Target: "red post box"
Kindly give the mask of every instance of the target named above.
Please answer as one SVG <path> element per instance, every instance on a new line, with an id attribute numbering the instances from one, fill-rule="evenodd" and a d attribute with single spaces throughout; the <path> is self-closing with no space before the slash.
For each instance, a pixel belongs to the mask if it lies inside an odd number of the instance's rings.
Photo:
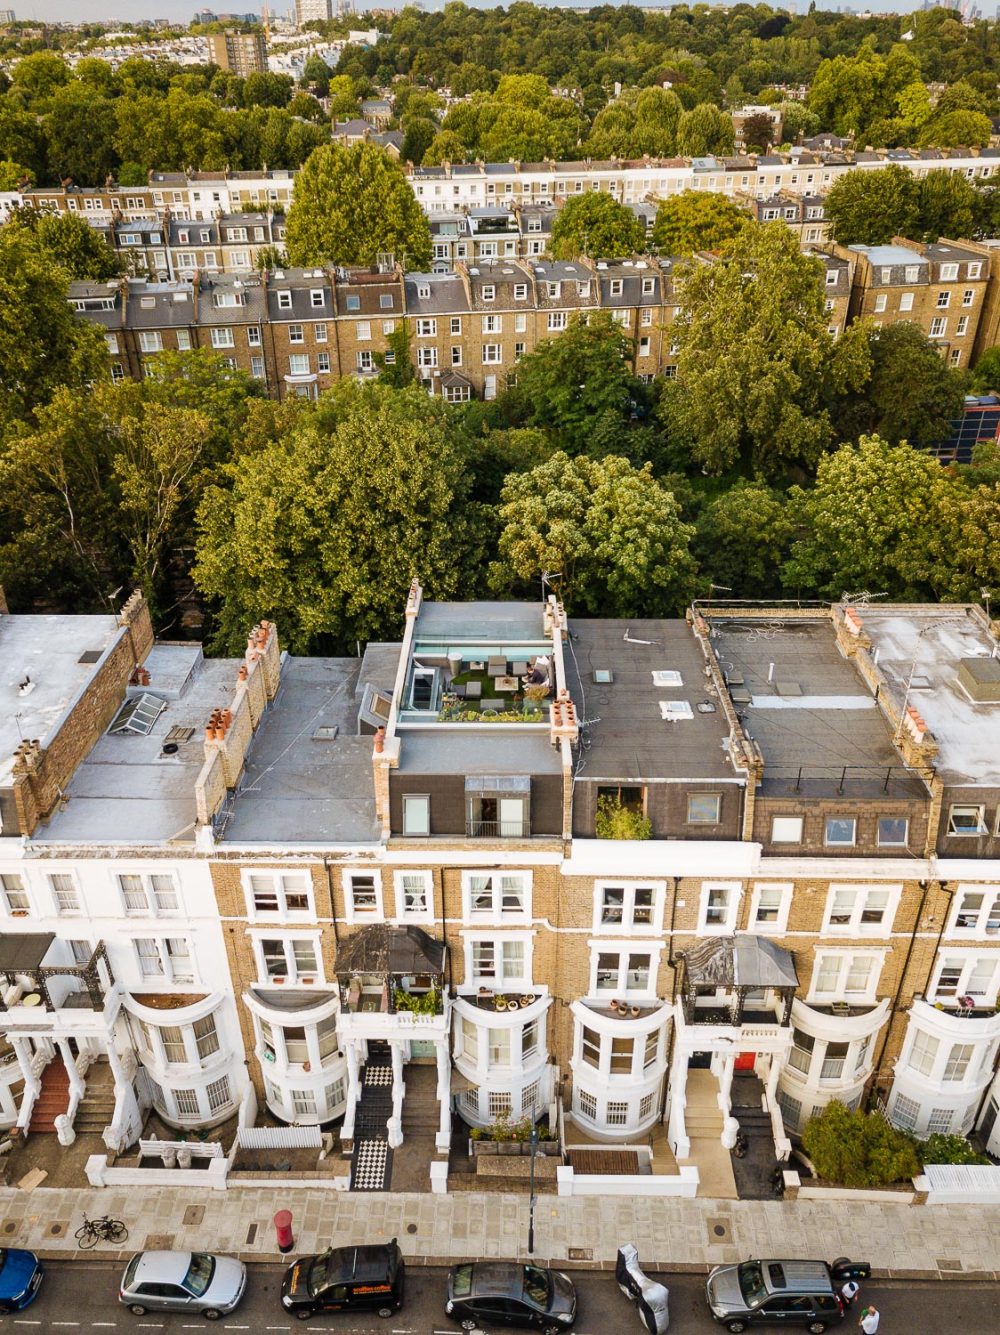
<path id="1" fill-rule="evenodd" d="M 294 1241 L 292 1227 L 292 1213 L 288 1210 L 281 1210 L 274 1215 L 273 1220 L 275 1228 L 278 1248 L 281 1253 L 287 1253 L 294 1247 Z"/>

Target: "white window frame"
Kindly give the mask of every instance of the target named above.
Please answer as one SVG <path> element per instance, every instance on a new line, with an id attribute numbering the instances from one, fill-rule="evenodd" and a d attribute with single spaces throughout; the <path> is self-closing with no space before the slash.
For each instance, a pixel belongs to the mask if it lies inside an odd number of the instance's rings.
<path id="1" fill-rule="evenodd" d="M 1000 884 L 960 883 L 955 893 L 946 936 L 953 939 L 994 940 L 1000 938 L 1000 926 L 989 926 L 991 921 L 1000 924 Z M 978 907 L 964 908 L 966 897 L 971 895 L 980 895 L 983 901 Z M 969 917 L 974 912 L 977 921 L 972 926 L 958 924 L 959 916 Z"/>
<path id="2" fill-rule="evenodd" d="M 381 872 L 377 869 L 354 869 L 346 869 L 342 874 L 342 884 L 345 907 L 345 917 L 348 924 L 379 922 L 385 921 Z M 372 881 L 374 892 L 375 907 L 358 909 L 355 904 L 354 891 L 355 881 Z"/>
<path id="3" fill-rule="evenodd" d="M 932 980 L 927 993 L 927 1000 L 932 1004 L 939 1001 L 943 1006 L 956 1005 L 959 997 L 970 995 L 985 1009 L 993 1009 L 997 1003 L 1000 985 L 1000 952 L 985 952 L 968 949 L 942 947 L 935 962 Z M 978 967 L 988 962 L 993 970 L 989 985 L 984 992 L 970 993 L 969 988 L 972 978 Z M 951 966 L 958 965 L 960 970 L 954 993 L 950 992 L 942 996 L 937 995 L 946 963 Z"/>
<path id="4" fill-rule="evenodd" d="M 810 1003 L 814 1001 L 822 1004 L 832 1000 L 850 1000 L 862 1005 L 875 1004 L 878 981 L 884 964 L 886 949 L 835 949 L 817 948 L 814 958 L 814 965 L 806 1000 Z M 846 991 L 847 983 L 854 958 L 872 959 L 867 988 L 864 992 Z M 820 991 L 816 988 L 822 970 L 824 961 L 831 958 L 839 961 L 837 983 L 834 988 Z"/>
<path id="5" fill-rule="evenodd" d="M 686 813 L 685 822 L 689 825 L 714 827 L 721 823 L 723 802 L 723 793 L 709 790 L 695 790 L 686 795 Z M 715 799 L 715 815 L 710 819 L 702 819 L 693 817 L 691 813 L 693 801 L 703 800 L 708 798 Z"/>
<path id="6" fill-rule="evenodd" d="M 322 936 L 320 932 L 297 932 L 287 935 L 276 932 L 274 928 L 265 928 L 249 933 L 257 971 L 258 985 L 271 985 L 277 976 L 285 977 L 289 984 L 295 985 L 308 978 L 321 985 L 326 982 L 322 950 Z M 284 948 L 286 971 L 285 975 L 272 975 L 268 972 L 263 946 L 264 940 L 279 940 Z M 313 947 L 317 969 L 303 971 L 300 975 L 293 945 L 297 941 L 305 941 Z M 290 1020 L 295 1013 L 289 1012 Z"/>
<path id="7" fill-rule="evenodd" d="M 939 280 L 943 282 L 954 281 L 958 279 L 959 270 L 959 266 L 956 262 L 941 263 L 939 274 Z"/>
<path id="8" fill-rule="evenodd" d="M 755 882 L 752 889 L 747 932 L 769 935 L 782 935 L 786 930 L 792 900 L 793 888 L 792 883 L 762 882 Z M 777 914 L 773 920 L 758 921 L 758 915 L 764 894 L 771 895 L 775 892 L 778 896 Z"/>
<path id="9" fill-rule="evenodd" d="M 130 917 L 170 918 L 179 915 L 182 909 L 179 880 L 175 872 L 168 870 L 151 871 L 127 867 L 118 867 L 114 873 L 114 881 L 125 914 Z M 125 898 L 126 892 L 122 882 L 123 877 L 139 878 L 146 905 L 141 908 L 129 907 Z M 159 878 L 169 877 L 172 883 L 172 888 L 157 887 L 154 883 L 154 877 Z M 176 903 L 172 906 L 163 904 L 161 897 L 164 893 L 173 894 Z"/>
<path id="10" fill-rule="evenodd" d="M 731 934 L 735 929 L 743 890 L 742 883 L 738 881 L 703 881 L 699 898 L 698 935 L 718 935 Z M 725 918 L 722 922 L 708 922 L 708 914 L 712 893 L 717 891 L 726 891 L 728 896 Z"/>
<path id="11" fill-rule="evenodd" d="M 842 936 L 857 938 L 869 936 L 884 937 L 890 936 L 902 891 L 902 885 L 858 884 L 833 882 L 829 886 L 821 933 L 825 936 Z M 887 900 L 881 921 L 877 923 L 862 923 L 862 918 L 867 909 L 868 897 L 873 894 L 886 894 Z M 843 924 L 830 922 L 837 896 L 851 895 L 855 896 L 849 922 Z"/>
<path id="12" fill-rule="evenodd" d="M 407 793 L 402 795 L 402 813 L 403 827 L 401 833 L 407 837 L 429 837 L 430 831 L 431 800 L 429 794 L 419 793 Z M 407 828 L 407 813 L 409 808 L 413 807 L 416 803 L 424 803 L 425 820 L 421 823 L 425 827 L 418 830 Z"/>
<path id="13" fill-rule="evenodd" d="M 264 868 L 249 868 L 240 873 L 247 905 L 247 917 L 250 922 L 300 922 L 314 919 L 316 915 L 313 883 L 309 870 L 293 871 Z M 276 909 L 257 909 L 254 900 L 254 879 L 262 880 L 270 877 L 277 905 Z M 306 894 L 307 904 L 305 908 L 288 907 L 288 894 Z"/>
<path id="14" fill-rule="evenodd" d="M 54 911 L 59 916 L 76 916 L 82 914 L 82 904 L 78 877 L 70 869 L 46 873 L 46 879 Z M 70 883 L 62 888 L 57 888 L 56 881 L 64 879 Z M 60 901 L 60 894 L 67 897 L 65 904 Z"/>
<path id="15" fill-rule="evenodd" d="M 407 868 L 395 871 L 393 875 L 396 910 L 396 921 L 402 923 L 432 923 L 434 919 L 434 896 L 433 873 L 429 870 Z M 406 878 L 420 878 L 423 884 L 424 898 L 424 908 L 416 910 L 407 909 L 405 899 L 406 888 L 404 883 Z"/>
<path id="16" fill-rule="evenodd" d="M 495 870 L 467 870 L 462 872 L 462 905 L 463 923 L 472 926 L 483 924 L 507 925 L 513 923 L 530 923 L 532 902 L 532 871 L 519 868 L 500 868 Z M 518 876 L 522 882 L 521 896 L 522 902 L 520 909 L 503 909 L 503 878 Z M 492 905 L 487 909 L 472 907 L 473 878 L 489 878 L 490 883 L 488 891 L 477 890 L 477 894 L 489 893 Z"/>
<path id="17" fill-rule="evenodd" d="M 949 805 L 947 833 L 948 837 L 967 838 L 975 838 L 988 833 L 988 828 L 985 805 L 981 803 L 953 803 Z M 977 813 L 976 820 L 976 828 L 956 828 L 954 824 L 955 816 L 958 812 L 965 813 Z"/>
<path id="18" fill-rule="evenodd" d="M 198 978 L 190 936 L 171 937 L 163 936 L 137 936 L 132 937 L 133 956 L 141 978 L 156 978 L 168 983 L 186 986 L 196 985 Z M 139 941 L 152 941 L 155 945 L 160 966 L 159 972 L 153 973 L 142 972 L 141 958 L 155 958 L 152 954 L 143 955 L 139 949 Z M 169 948 L 168 941 L 183 941 L 187 946 L 187 956 L 173 955 Z M 173 962 L 174 958 L 186 958 L 189 963 L 188 976 L 178 974 Z"/>
<path id="19" fill-rule="evenodd" d="M 771 822 L 770 843 L 775 844 L 801 844 L 803 839 L 804 819 L 800 816 L 773 816 Z M 788 837 L 788 830 L 793 824 L 797 825 L 797 833 L 794 838 Z M 778 829 L 780 823 L 783 832 L 782 837 L 778 838 Z"/>
<path id="20" fill-rule="evenodd" d="M 498 991 L 517 988 L 528 990 L 532 984 L 532 962 L 534 942 L 534 933 L 530 931 L 496 934 L 463 934 L 466 988 L 475 990 L 483 986 Z M 475 969 L 475 946 L 491 942 L 494 950 L 494 974 L 478 974 Z M 504 945 L 521 943 L 523 958 L 523 975 L 506 974 Z"/>
<path id="21" fill-rule="evenodd" d="M 825 847 L 838 848 L 855 848 L 857 841 L 858 825 L 857 816 L 833 815 L 823 816 L 824 824 L 823 839 Z M 851 836 L 849 840 L 829 840 L 829 826 L 832 821 L 845 822 L 850 822 L 852 826 Z"/>
<path id="22" fill-rule="evenodd" d="M 666 882 L 660 881 L 595 880 L 593 933 L 620 936 L 625 934 L 643 936 L 659 934 L 662 930 Z M 623 896 L 621 919 L 616 922 L 603 922 L 604 896 L 607 891 L 621 891 Z M 652 891 L 652 904 L 650 910 L 650 922 L 635 922 L 635 898 L 638 891 Z"/>
<path id="23" fill-rule="evenodd" d="M 910 824 L 908 817 L 880 816 L 876 819 L 876 847 L 899 848 L 905 849 L 908 845 Z M 904 838 L 900 841 L 884 841 L 881 836 L 881 831 L 880 827 L 883 820 L 901 820 L 904 825 Z"/>
<path id="24" fill-rule="evenodd" d="M 899 312 L 909 312 L 913 310 L 914 300 L 914 294 L 910 292 L 900 294 L 899 307 Z"/>
<path id="25" fill-rule="evenodd" d="M 616 942 L 603 939 L 590 941 L 590 973 L 588 997 L 598 1001 L 619 998 L 631 1000 L 655 1000 L 660 958 L 664 942 L 651 939 L 638 942 Z M 598 977 L 601 956 L 612 956 L 618 956 L 618 974 L 616 983 L 610 988 L 598 988 Z M 630 961 L 635 958 L 649 956 L 649 974 L 645 987 L 629 983 L 629 975 L 633 970 Z"/>

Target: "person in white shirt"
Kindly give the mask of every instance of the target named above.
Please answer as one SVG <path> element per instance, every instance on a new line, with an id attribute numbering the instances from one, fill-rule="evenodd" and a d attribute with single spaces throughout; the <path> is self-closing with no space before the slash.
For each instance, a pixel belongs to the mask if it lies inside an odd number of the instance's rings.
<path id="1" fill-rule="evenodd" d="M 841 1296 L 846 1306 L 852 1305 L 855 1301 L 860 1290 L 860 1286 L 856 1281 L 850 1280 L 845 1283 L 841 1289 Z"/>
<path id="2" fill-rule="evenodd" d="M 866 1335 L 875 1335 L 879 1327 L 880 1315 L 877 1309 L 870 1305 L 863 1310 L 859 1324 L 861 1331 Z"/>

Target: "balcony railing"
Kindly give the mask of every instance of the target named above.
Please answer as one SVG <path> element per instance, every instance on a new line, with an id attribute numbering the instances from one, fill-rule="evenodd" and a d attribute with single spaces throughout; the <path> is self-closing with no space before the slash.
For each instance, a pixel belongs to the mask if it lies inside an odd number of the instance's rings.
<path id="1" fill-rule="evenodd" d="M 527 838 L 530 834 L 530 827 L 529 822 L 522 820 L 515 820 L 491 821 L 467 819 L 466 824 L 466 836 L 472 838 Z"/>

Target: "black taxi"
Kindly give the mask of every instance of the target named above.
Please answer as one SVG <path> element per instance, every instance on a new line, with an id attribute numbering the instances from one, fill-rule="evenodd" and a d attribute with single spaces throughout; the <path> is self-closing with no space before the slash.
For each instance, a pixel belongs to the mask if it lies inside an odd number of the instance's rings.
<path id="1" fill-rule="evenodd" d="M 331 1248 L 317 1255 L 301 1257 L 287 1269 L 282 1282 L 281 1301 L 286 1312 L 302 1320 L 321 1313 L 365 1311 L 375 1310 L 380 1317 L 388 1318 L 404 1304 L 405 1265 L 397 1241 L 385 1244 Z"/>

